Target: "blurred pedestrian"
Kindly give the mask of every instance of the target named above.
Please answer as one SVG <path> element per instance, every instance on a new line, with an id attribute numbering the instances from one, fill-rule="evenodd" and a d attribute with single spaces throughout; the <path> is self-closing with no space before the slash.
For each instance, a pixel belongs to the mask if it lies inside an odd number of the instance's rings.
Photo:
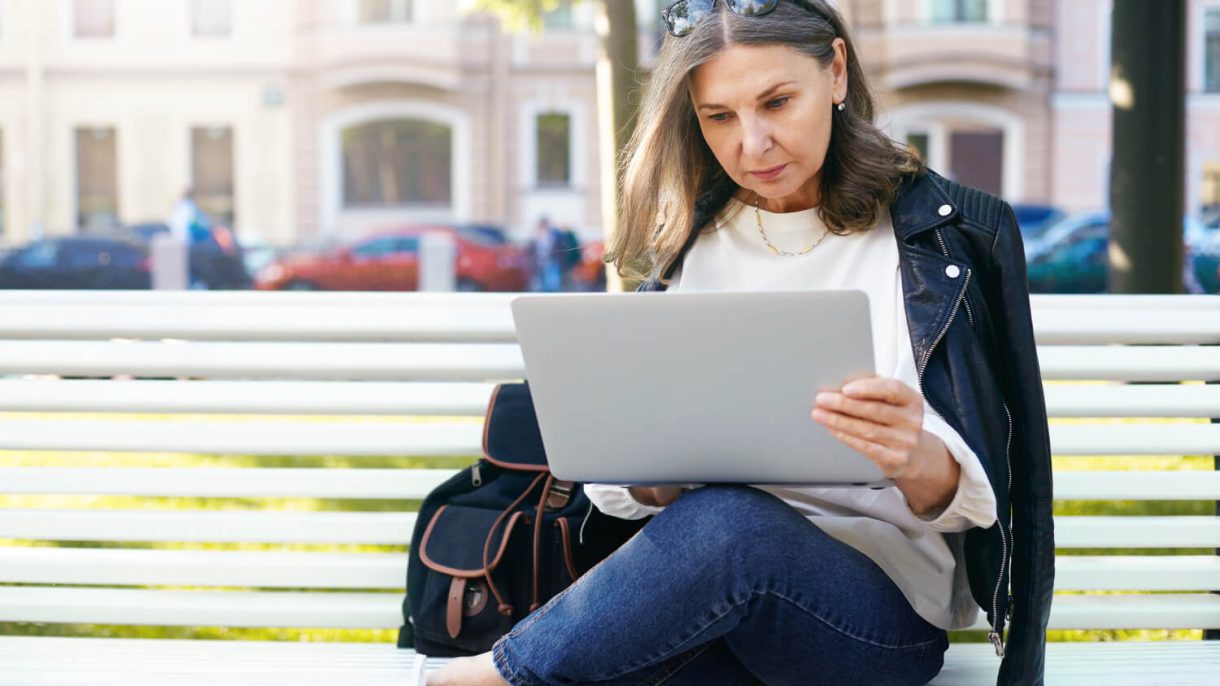
<path id="1" fill-rule="evenodd" d="M 529 249 L 533 262 L 532 279 L 532 290 L 544 292 L 560 292 L 563 287 L 564 261 L 561 253 L 563 245 L 562 231 L 552 225 L 548 217 L 544 216 L 539 221 Z"/>

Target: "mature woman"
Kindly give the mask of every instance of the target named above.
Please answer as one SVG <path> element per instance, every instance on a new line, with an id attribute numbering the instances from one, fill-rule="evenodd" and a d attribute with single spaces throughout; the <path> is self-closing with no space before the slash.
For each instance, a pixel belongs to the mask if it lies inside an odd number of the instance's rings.
<path id="1" fill-rule="evenodd" d="M 1053 583 L 1050 463 L 1045 411 L 1031 325 L 1020 238 L 1010 209 L 1002 200 L 938 177 L 874 127 L 872 98 L 843 20 L 824 0 L 681 0 L 663 13 L 668 29 L 624 166 L 624 227 L 610 255 L 621 273 L 646 278 L 646 291 L 860 289 L 869 294 L 878 375 L 817 396 L 810 418 L 874 462 L 896 485 L 882 490 L 711 486 L 690 489 L 590 486 L 585 490 L 602 511 L 628 519 L 654 515 L 640 534 L 496 643 L 491 653 L 454 662 L 428 683 L 533 686 L 557 684 L 925 684 L 940 671 L 948 630 L 975 625 L 982 608 L 998 655 L 1001 684 L 1042 684 L 1045 631 Z"/>

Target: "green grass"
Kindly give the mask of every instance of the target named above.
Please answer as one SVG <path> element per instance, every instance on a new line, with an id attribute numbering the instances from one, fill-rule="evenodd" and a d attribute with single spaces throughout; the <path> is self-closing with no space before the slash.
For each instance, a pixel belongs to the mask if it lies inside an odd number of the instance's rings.
<path id="1" fill-rule="evenodd" d="M 392 468 L 460 468 L 472 462 L 475 457 L 443 458 L 408 456 L 395 457 L 218 455 L 200 455 L 173 453 L 47 452 L 0 451 L 0 467 L 32 466 L 101 467 L 278 468 L 349 469 Z M 237 510 L 385 512 L 417 509 L 419 500 L 353 500 L 290 498 L 204 498 L 97 496 L 24 496 L 0 494 L 0 508 L 48 509 Z M 37 624 L 0 622 L 0 635 L 153 638 L 199 638 L 231 640 L 332 641 L 394 642 L 394 630 L 294 629 Z M 250 550 L 407 553 L 403 546 L 337 545 L 285 545 L 189 543 L 135 543 L 72 541 L 20 541 L 0 539 L 0 546 L 89 547 L 182 550 Z M 1211 501 L 1055 501 L 1055 515 L 1214 515 L 1216 505 Z M 1211 456 L 1160 457 L 1068 457 L 1055 457 L 1055 471 L 1130 470 L 1213 470 Z M 1199 640 L 1201 630 L 1108 630 L 1104 631 L 1052 631 L 1049 638 L 1056 641 Z M 1164 550 L 1060 550 L 1063 555 L 1121 554 L 1126 555 L 1167 554 Z M 455 418 L 412 419 L 372 417 L 342 420 L 375 423 L 397 423 L 415 421 L 451 421 Z M 164 418 L 153 415 L 93 415 L 87 417 L 117 421 Z M 980 632 L 952 632 L 954 641 L 986 641 L 986 635 Z M 335 418 L 248 417 L 252 420 L 328 422 Z M 1173 554 L 1211 554 L 1211 549 L 1173 549 Z M 31 415 L 0 414 L 5 417 L 54 418 L 61 415 Z M 207 421 L 216 417 L 202 416 L 174 418 Z M 238 420 L 242 417 L 224 416 L 225 421 Z"/>

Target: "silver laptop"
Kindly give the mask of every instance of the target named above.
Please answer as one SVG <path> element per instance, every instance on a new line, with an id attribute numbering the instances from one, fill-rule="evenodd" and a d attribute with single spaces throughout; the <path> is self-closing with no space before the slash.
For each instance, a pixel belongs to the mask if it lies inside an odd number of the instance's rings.
<path id="1" fill-rule="evenodd" d="M 867 295 L 861 291 L 569 294 L 519 296 L 510 303 L 551 472 L 559 479 L 612 484 L 709 483 L 800 484 L 882 486 L 890 483 L 870 460 L 840 442 L 810 417 L 816 393 L 875 373 Z"/>

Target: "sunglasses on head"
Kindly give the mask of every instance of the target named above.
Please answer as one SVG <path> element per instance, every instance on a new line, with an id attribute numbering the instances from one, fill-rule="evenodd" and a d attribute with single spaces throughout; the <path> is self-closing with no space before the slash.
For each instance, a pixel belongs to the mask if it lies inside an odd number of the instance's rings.
<path id="1" fill-rule="evenodd" d="M 698 23 L 708 16 L 713 10 L 717 0 L 679 0 L 662 11 L 662 17 L 670 34 L 676 37 L 681 37 L 690 33 Z M 766 15 L 775 9 L 780 0 L 723 0 L 732 12 L 742 17 L 754 17 Z M 793 0 L 811 10 L 811 5 L 800 0 Z"/>

